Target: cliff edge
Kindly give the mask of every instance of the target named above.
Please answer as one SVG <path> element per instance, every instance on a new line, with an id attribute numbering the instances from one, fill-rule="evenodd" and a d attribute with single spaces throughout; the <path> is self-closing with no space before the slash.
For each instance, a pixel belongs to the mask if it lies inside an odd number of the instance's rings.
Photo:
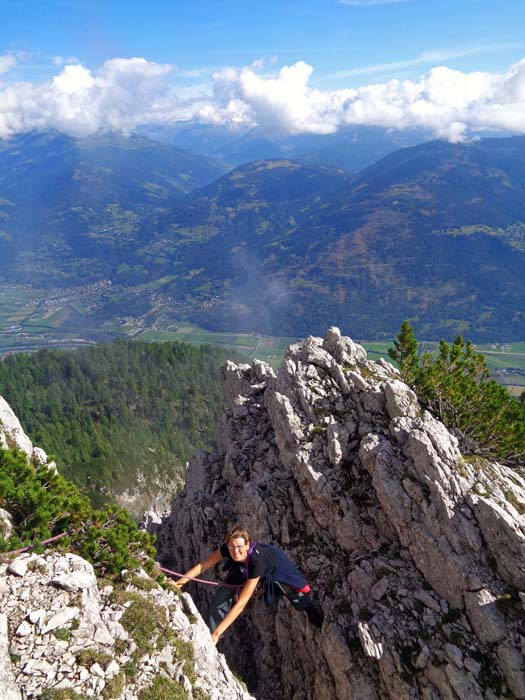
<path id="1" fill-rule="evenodd" d="M 91 563 L 57 543 L 55 547 L 44 551 L 16 551 L 0 555 L 0 699 L 5 700 L 23 700 L 42 697 L 46 700 L 79 700 L 90 697 L 106 700 L 150 700 L 168 697 L 180 700 L 252 700 L 250 696 L 233 676 L 222 655 L 217 652 L 208 630 L 189 595 L 165 590 L 143 570 L 121 572 L 117 580 L 99 579 Z M 9 405 L 0 396 L 0 445 L 5 449 L 17 449 L 25 454 L 28 464 L 46 465 L 55 470 L 44 451 L 33 446 Z M 19 515 L 0 508 L 0 537 L 9 538 L 18 525 Z M 0 473 L 0 506 L 4 505 L 2 489 L 6 475 Z"/>

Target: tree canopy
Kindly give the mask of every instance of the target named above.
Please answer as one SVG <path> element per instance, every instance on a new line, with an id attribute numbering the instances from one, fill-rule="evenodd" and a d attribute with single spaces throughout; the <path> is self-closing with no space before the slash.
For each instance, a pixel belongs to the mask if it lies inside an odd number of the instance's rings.
<path id="1" fill-rule="evenodd" d="M 428 352 L 418 355 L 418 344 L 410 324 L 405 321 L 389 354 L 392 359 L 398 363 L 402 377 L 415 391 L 421 401 L 451 429 L 456 429 L 473 443 L 473 448 L 477 453 L 516 466 L 525 459 L 525 402 L 511 396 L 506 388 L 496 382 L 491 376 L 483 355 L 475 352 L 471 342 L 465 342 L 460 335 L 450 344 L 442 340 L 436 353 Z"/>
<path id="2" fill-rule="evenodd" d="M 95 503 L 101 504 L 109 493 L 120 492 L 136 481 L 139 474 L 146 479 L 158 470 L 168 479 L 182 479 L 183 466 L 195 449 L 210 447 L 214 437 L 216 418 L 222 405 L 222 393 L 218 378 L 218 368 L 226 359 L 225 351 L 209 346 L 196 347 L 178 342 L 150 343 L 118 340 L 112 344 L 104 344 L 75 351 L 42 350 L 36 353 L 11 355 L 0 363 L 0 392 L 11 406 L 34 443 L 56 456 L 62 474 L 90 493 Z"/>

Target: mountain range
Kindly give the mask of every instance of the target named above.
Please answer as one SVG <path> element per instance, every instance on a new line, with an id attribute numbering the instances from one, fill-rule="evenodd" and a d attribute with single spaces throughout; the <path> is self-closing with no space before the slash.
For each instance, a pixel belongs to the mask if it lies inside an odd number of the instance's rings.
<path id="1" fill-rule="evenodd" d="M 33 134 L 5 143 L 0 150 L 0 273 L 4 280 L 38 284 L 47 289 L 82 285 L 102 279 L 111 280 L 112 290 L 83 313 L 85 326 L 135 314 L 196 322 L 208 328 L 290 335 L 318 333 L 334 322 L 357 338 L 391 337 L 405 318 L 410 319 L 420 338 L 450 337 L 459 332 L 476 341 L 513 340 L 525 337 L 525 137 L 480 140 L 462 144 L 434 141 L 396 150 L 357 173 L 329 165 L 280 158 L 252 161 L 229 170 L 218 148 L 210 148 L 218 161 L 137 135 L 128 139 L 105 136 L 82 141 L 55 134 Z"/>
<path id="2" fill-rule="evenodd" d="M 247 164 L 187 197 L 167 214 L 159 217 L 157 227 L 174 259 L 180 260 L 181 248 L 187 265 L 195 271 L 190 281 L 184 285 L 184 293 L 192 298 L 206 288 L 215 298 L 195 314 L 204 325 L 225 329 L 232 319 L 245 330 L 259 328 L 278 334 L 318 332 L 330 319 L 364 338 L 392 334 L 405 317 L 413 320 L 420 335 L 433 337 L 463 332 L 474 338 L 523 337 L 525 285 L 525 172 L 522 167 L 525 139 L 516 138 L 457 145 L 438 141 L 395 152 L 355 176 L 321 166 L 307 166 L 284 160 Z"/>
<path id="3" fill-rule="evenodd" d="M 95 279 L 104 272 L 93 262 L 98 258 L 104 258 L 107 249 L 123 249 L 140 233 L 142 219 L 174 203 L 190 191 L 212 181 L 227 170 L 225 166 L 198 155 L 191 154 L 176 147 L 151 141 L 139 136 L 125 137 L 114 135 L 77 139 L 57 133 L 31 133 L 0 143 L 0 273 L 14 266 L 18 277 L 33 280 L 36 273 L 48 276 L 48 265 L 54 265 L 62 257 L 77 266 L 79 259 L 88 258 L 91 264 L 82 266 L 82 273 L 88 279 Z M 62 272 L 56 281 L 59 285 L 68 279 Z"/>
<path id="4" fill-rule="evenodd" d="M 346 126 L 331 134 L 317 134 L 313 133 L 289 134 L 269 133 L 255 125 L 211 125 L 189 121 L 167 126 L 155 125 L 142 127 L 139 132 L 148 137 L 204 156 L 213 158 L 234 167 L 258 160 L 282 158 L 342 168 L 350 172 L 357 172 L 388 154 L 403 147 L 412 146 L 430 140 L 430 134 L 421 129 L 399 130 L 368 126 Z"/>

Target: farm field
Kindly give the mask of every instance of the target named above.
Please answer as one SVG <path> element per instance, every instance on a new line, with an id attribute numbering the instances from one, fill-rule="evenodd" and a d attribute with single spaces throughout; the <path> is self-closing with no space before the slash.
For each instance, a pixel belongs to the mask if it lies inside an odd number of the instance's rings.
<path id="1" fill-rule="evenodd" d="M 285 349 L 299 338 L 265 336 L 254 333 L 238 333 L 212 332 L 191 324 L 182 323 L 171 330 L 145 330 L 133 322 L 127 324 L 107 322 L 97 329 L 90 328 L 78 301 L 55 296 L 56 303 L 51 308 L 41 303 L 45 292 L 24 286 L 0 284 L 0 356 L 10 352 L 29 352 L 45 347 L 77 347 L 99 341 L 122 337 L 151 341 L 176 340 L 196 345 L 208 343 L 232 350 L 235 356 L 245 356 L 247 361 L 257 358 L 267 362 L 276 370 L 282 362 Z M 477 352 L 482 352 L 495 379 L 509 388 L 513 394 L 518 395 L 525 389 L 525 342 L 474 345 Z M 365 346 L 370 359 L 388 358 L 388 349 L 393 341 L 370 341 L 355 339 Z M 438 346 L 437 342 L 424 341 L 420 343 L 420 352 L 435 351 Z"/>
<path id="2" fill-rule="evenodd" d="M 139 335 L 140 339 L 153 341 L 168 340 L 178 340 L 195 344 L 209 343 L 232 349 L 246 356 L 248 361 L 256 357 L 267 362 L 275 369 L 282 363 L 284 352 L 290 343 L 295 342 L 299 338 L 260 336 L 253 334 L 216 333 L 193 326 L 181 326 L 175 331 L 146 331 Z M 519 395 L 525 388 L 525 342 L 518 343 L 481 345 L 475 346 L 475 351 L 484 353 L 490 370 L 497 381 L 508 387 L 512 394 Z M 367 349 L 368 359 L 377 360 L 381 357 L 388 359 L 388 348 L 392 346 L 393 341 L 374 341 L 358 340 Z M 421 352 L 435 351 L 439 343 L 426 341 L 419 344 Z"/>
<path id="3" fill-rule="evenodd" d="M 99 331 L 83 327 L 81 305 L 70 300 L 60 302 L 57 295 L 55 303 L 47 305 L 43 303 L 45 291 L 20 285 L 0 284 L 0 355 L 12 352 L 28 352 L 47 347 L 75 347 L 116 336 L 107 332 L 103 329 Z M 80 318 L 80 323 L 71 323 L 76 317 Z"/>
<path id="4" fill-rule="evenodd" d="M 257 358 L 266 362 L 276 369 L 282 362 L 285 350 L 289 344 L 297 340 L 297 338 L 263 336 L 256 334 L 217 333 L 189 325 L 182 325 L 177 330 L 169 331 L 145 331 L 137 336 L 138 339 L 148 341 L 175 340 L 192 344 L 198 345 L 207 343 L 231 350 L 246 357 L 247 361 Z"/>

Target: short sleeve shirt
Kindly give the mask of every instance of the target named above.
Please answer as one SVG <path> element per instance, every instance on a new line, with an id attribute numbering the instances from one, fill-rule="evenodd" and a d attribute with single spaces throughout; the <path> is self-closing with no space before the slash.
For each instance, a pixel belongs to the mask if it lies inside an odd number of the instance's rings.
<path id="1" fill-rule="evenodd" d="M 274 572 L 276 565 L 276 560 L 275 556 L 269 547 L 256 544 L 249 558 L 248 569 L 248 579 L 253 579 L 265 576 Z M 220 548 L 221 555 L 230 563 L 234 565 L 238 563 L 233 560 L 230 554 L 226 543 L 223 543 Z"/>

